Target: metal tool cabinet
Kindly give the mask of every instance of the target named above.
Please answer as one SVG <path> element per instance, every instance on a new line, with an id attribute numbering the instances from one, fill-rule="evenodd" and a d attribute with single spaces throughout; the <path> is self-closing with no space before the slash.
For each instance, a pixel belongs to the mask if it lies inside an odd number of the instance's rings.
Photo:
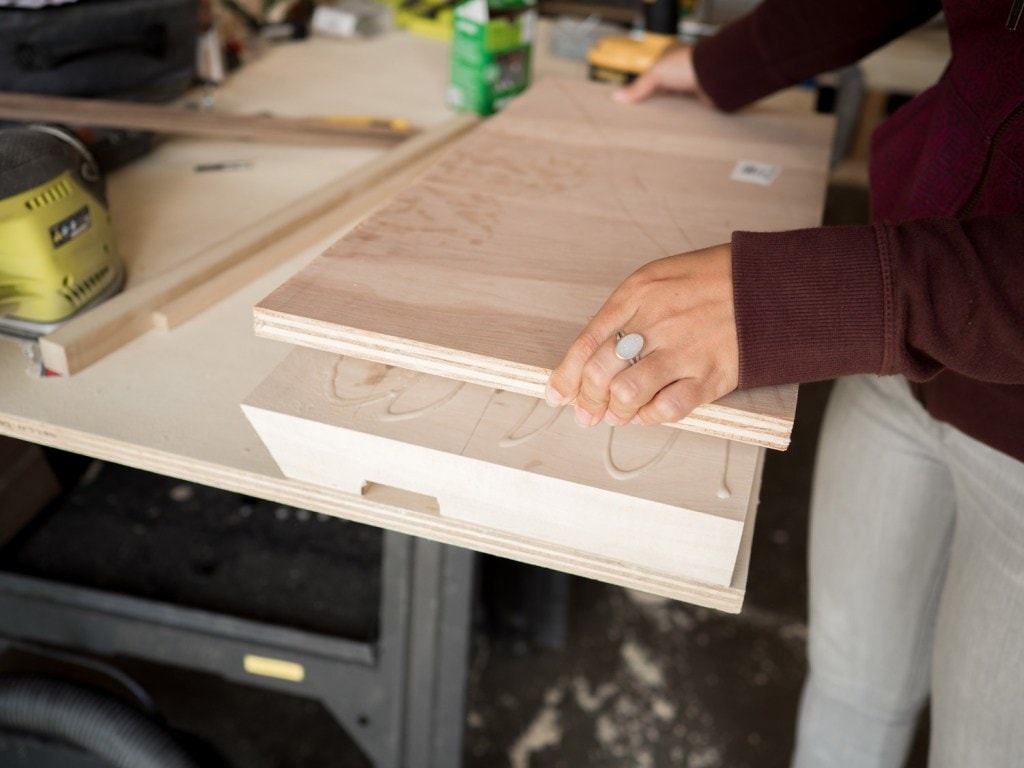
<path id="1" fill-rule="evenodd" d="M 471 551 L 387 531 L 384 535 L 379 637 L 376 642 L 359 642 L 37 578 L 0 572 L 0 650 L 4 638 L 34 641 L 66 649 L 113 656 L 122 655 L 215 674 L 236 681 L 319 700 L 373 762 L 378 767 L 452 768 L 461 762 L 474 559 Z M 246 659 L 254 657 L 284 660 L 305 670 L 302 680 L 285 680 L 246 672 Z"/>

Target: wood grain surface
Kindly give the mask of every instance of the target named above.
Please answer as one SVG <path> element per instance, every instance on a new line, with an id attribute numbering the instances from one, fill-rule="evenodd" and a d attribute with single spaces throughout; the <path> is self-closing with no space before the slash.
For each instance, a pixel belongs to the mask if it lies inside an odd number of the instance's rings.
<path id="1" fill-rule="evenodd" d="M 613 103 L 606 85 L 554 78 L 536 83 L 524 96 L 457 145 L 435 168 L 256 306 L 256 329 L 260 335 L 542 398 L 544 381 L 580 329 L 623 278 L 651 259 L 727 241 L 735 229 L 781 230 L 820 223 L 832 122 L 820 116 L 762 109 L 726 117 L 687 99 L 665 97 L 629 107 Z M 679 426 L 775 448 L 787 446 L 797 397 L 795 386 L 734 394 L 696 412 Z M 768 186 L 731 180 L 738 162 L 751 160 L 779 166 L 779 177 Z"/>

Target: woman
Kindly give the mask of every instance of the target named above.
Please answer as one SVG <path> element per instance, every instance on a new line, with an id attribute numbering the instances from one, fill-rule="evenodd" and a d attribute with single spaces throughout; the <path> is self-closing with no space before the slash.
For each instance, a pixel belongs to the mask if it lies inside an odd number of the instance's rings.
<path id="1" fill-rule="evenodd" d="M 774 233 L 735 232 L 730 243 L 653 262 L 627 278 L 583 330 L 549 380 L 549 402 L 574 405 L 578 424 L 671 422 L 734 389 L 839 377 L 826 418 L 816 467 L 811 526 L 809 671 L 801 706 L 794 766 L 901 766 L 920 711 L 931 695 L 931 767 L 1024 765 L 1024 428 L 1024 23 L 1017 29 L 1022 3 L 1009 0 L 868 0 L 835 4 L 813 0 L 770 0 L 696 48 L 677 47 L 616 98 L 629 103 L 663 90 L 695 95 L 716 108 L 729 111 L 823 71 L 848 64 L 944 10 L 953 56 L 939 83 L 900 109 L 873 136 L 871 168 L 872 224 Z M 641 351 L 616 349 L 623 336 L 632 334 Z"/>

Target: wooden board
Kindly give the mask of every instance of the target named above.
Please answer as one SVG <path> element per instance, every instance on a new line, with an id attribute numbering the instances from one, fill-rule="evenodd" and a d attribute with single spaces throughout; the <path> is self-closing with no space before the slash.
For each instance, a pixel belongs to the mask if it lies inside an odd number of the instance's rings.
<path id="1" fill-rule="evenodd" d="M 233 140 L 293 143 L 306 145 L 347 146 L 361 143 L 388 144 L 403 140 L 417 131 L 411 127 L 398 128 L 372 123 L 367 125 L 347 124 L 312 118 L 277 117 L 266 115 L 242 115 L 177 107 L 104 100 L 5 92 L 0 92 L 0 118 L 8 120 L 58 122 L 75 126 L 108 127 Z"/>
<path id="2" fill-rule="evenodd" d="M 440 164 L 255 307 L 258 335 L 541 398 L 547 376 L 583 325 L 624 277 L 648 260 L 729 240 L 734 229 L 779 230 L 820 223 L 832 122 L 819 116 L 757 108 L 738 116 L 722 116 L 688 99 L 660 98 L 632 107 L 615 104 L 602 84 L 555 79 L 537 83 L 507 109 L 464 140 Z M 733 394 L 696 412 L 678 426 L 775 448 L 787 446 L 796 402 L 795 386 Z M 739 161 L 769 162 L 782 170 L 769 187 L 730 179 Z"/>
<path id="3" fill-rule="evenodd" d="M 177 300 L 212 281 L 234 266 L 244 273 L 265 266 L 261 260 L 247 268 L 243 266 L 250 257 L 342 206 L 350 205 L 353 223 L 393 193 L 393 187 L 386 183 L 391 175 L 417 169 L 456 136 L 477 125 L 472 116 L 456 116 L 407 140 L 403 144 L 254 224 L 245 230 L 165 271 L 156 279 L 125 291 L 40 339 L 40 347 L 46 367 L 63 375 L 73 375 L 157 324 L 170 327 L 196 309 L 210 305 L 209 297 L 172 309 L 174 319 L 165 323 L 152 315 L 163 305 Z M 238 277 L 238 283 L 250 276 L 246 274 Z"/>
<path id="4" fill-rule="evenodd" d="M 620 561 L 723 586 L 732 581 L 760 448 L 667 428 L 609 427 L 581 430 L 566 409 L 553 409 L 533 398 L 308 349 L 298 349 L 245 401 L 244 410 L 286 476 L 359 495 L 368 484 L 389 486 L 435 499 L 439 516 L 585 552 L 595 557 Z"/>

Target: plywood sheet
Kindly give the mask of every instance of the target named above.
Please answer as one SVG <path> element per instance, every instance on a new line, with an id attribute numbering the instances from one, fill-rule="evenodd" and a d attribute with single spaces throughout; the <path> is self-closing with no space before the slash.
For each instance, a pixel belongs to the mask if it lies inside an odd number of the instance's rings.
<path id="1" fill-rule="evenodd" d="M 534 398 L 308 349 L 298 349 L 245 401 L 244 410 L 286 476 L 359 495 L 368 487 L 386 486 L 433 499 L 439 517 L 574 550 L 592 557 L 623 562 L 724 587 L 732 581 L 754 485 L 760 448 L 667 428 L 609 427 L 581 430 L 566 409 L 553 409 Z"/>
<path id="2" fill-rule="evenodd" d="M 433 170 L 260 303 L 256 309 L 256 329 L 260 335 L 541 398 L 546 377 L 587 320 L 625 276 L 651 259 L 727 241 L 735 229 L 777 230 L 816 225 L 820 221 L 832 122 L 819 116 L 764 110 L 724 117 L 688 99 L 660 98 L 631 108 L 613 103 L 606 85 L 555 79 L 541 82 L 462 142 Z M 694 413 L 682 427 L 778 448 L 787 446 L 796 400 L 795 386 L 737 393 Z M 771 185 L 731 180 L 738 162 L 750 160 L 775 165 L 781 172 Z"/>

